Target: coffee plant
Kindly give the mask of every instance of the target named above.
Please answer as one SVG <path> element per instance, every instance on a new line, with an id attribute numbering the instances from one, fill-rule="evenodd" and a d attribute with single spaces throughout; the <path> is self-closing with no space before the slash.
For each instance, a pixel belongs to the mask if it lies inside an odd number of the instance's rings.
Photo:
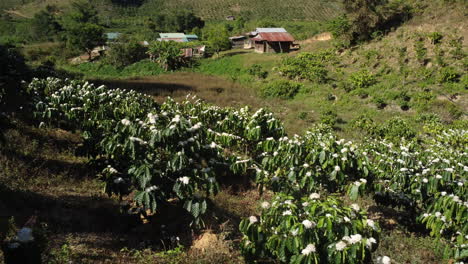
<path id="1" fill-rule="evenodd" d="M 275 196 L 271 202 L 263 202 L 261 216 L 251 216 L 240 223 L 240 230 L 244 236 L 241 247 L 245 255 L 250 259 L 268 259 L 279 260 L 283 263 L 367 263 L 371 258 L 371 252 L 376 249 L 378 244 L 379 228 L 375 222 L 367 218 L 365 213 L 354 203 L 351 207 L 343 206 L 336 198 L 330 197 L 321 198 L 319 193 L 312 193 L 307 196 L 299 198 L 282 194 Z"/>
<path id="2" fill-rule="evenodd" d="M 180 103 L 169 98 L 162 104 L 156 103 L 152 98 L 133 91 L 98 87 L 83 81 L 48 79 L 34 79 L 27 89 L 33 99 L 33 108 L 40 127 L 46 126 L 57 127 L 80 132 L 83 138 L 80 153 L 89 157 L 91 167 L 105 184 L 105 192 L 121 196 L 132 195 L 136 206 L 156 212 L 163 205 L 170 203 L 185 209 L 192 215 L 192 224 L 203 224 L 202 216 L 209 208 L 209 198 L 219 192 L 220 184 L 233 177 L 250 176 L 261 191 L 270 190 L 275 194 L 273 199 L 262 204 L 263 212 L 242 221 L 240 227 L 244 237 L 241 248 L 250 260 L 271 260 L 289 263 L 357 263 L 368 262 L 372 259 L 371 254 L 378 244 L 378 227 L 357 205 L 345 206 L 335 197 L 347 195 L 353 200 L 364 194 L 372 194 L 377 203 L 406 210 L 412 220 L 425 226 L 436 239 L 442 239 L 448 243 L 445 253 L 449 257 L 461 261 L 468 259 L 468 226 L 467 157 L 468 135 L 464 125 L 449 130 L 436 122 L 425 124 L 424 135 L 418 135 L 403 120 L 395 119 L 382 126 L 377 126 L 369 118 L 361 118 L 355 121 L 355 127 L 367 130 L 370 138 L 359 144 L 337 138 L 330 127 L 323 125 L 313 127 L 302 136 L 287 136 L 280 121 L 262 108 L 253 113 L 248 107 L 237 109 L 216 107 L 190 96 Z"/>

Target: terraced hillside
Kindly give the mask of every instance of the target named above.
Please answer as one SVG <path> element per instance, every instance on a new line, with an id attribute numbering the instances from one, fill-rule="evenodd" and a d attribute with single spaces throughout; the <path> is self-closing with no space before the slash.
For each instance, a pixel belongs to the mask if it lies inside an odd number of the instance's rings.
<path id="1" fill-rule="evenodd" d="M 144 4 L 145 10 L 152 10 L 158 7 L 161 8 L 161 2 L 164 8 L 173 9 L 178 9 L 182 7 L 188 7 L 193 9 L 195 13 L 206 19 L 222 19 L 227 15 L 247 14 L 253 18 L 261 18 L 297 20 L 327 20 L 337 15 L 340 9 L 339 1 L 333 0 L 329 1 L 323 0 L 268 0 L 248 1 L 250 0 L 197 0 L 199 1 L 183 0 L 166 1 L 156 0 L 149 0 Z"/>
<path id="2" fill-rule="evenodd" d="M 122 9 L 111 0 L 100 0 L 92 2 L 103 12 L 108 12 L 113 9 L 111 13 L 115 14 L 115 9 L 117 8 L 119 16 L 131 14 L 137 15 L 138 14 L 150 15 L 162 10 L 168 11 L 186 8 L 192 9 L 199 16 L 207 20 L 214 20 L 223 19 L 227 16 L 232 15 L 242 15 L 254 19 L 262 19 L 266 18 L 274 20 L 327 20 L 337 15 L 341 8 L 338 0 L 333 0 L 329 1 L 323 0 L 289 0 L 285 1 L 277 0 L 260 0 L 256 1 L 240 0 L 199 0 L 195 1 L 187 0 L 175 0 L 171 1 L 163 0 L 145 0 L 141 6 L 135 5 L 131 5 L 127 8 Z M 14 10 L 26 16 L 31 17 L 38 11 L 43 9 L 48 5 L 55 5 L 62 9 L 67 7 L 73 0 L 7 0 L 4 2 L 0 3 L 0 8 L 4 10 Z M 133 1 L 125 1 L 128 3 Z"/>

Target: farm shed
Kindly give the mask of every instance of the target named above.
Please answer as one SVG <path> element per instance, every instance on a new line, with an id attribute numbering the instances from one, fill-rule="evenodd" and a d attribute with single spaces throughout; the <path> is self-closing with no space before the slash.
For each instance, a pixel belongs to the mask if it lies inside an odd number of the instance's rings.
<path id="1" fill-rule="evenodd" d="M 254 47 L 256 52 L 263 53 L 282 53 L 291 51 L 291 46 L 293 45 L 294 39 L 284 28 L 256 28 L 256 36 L 251 38 L 251 41 Z"/>
<path id="2" fill-rule="evenodd" d="M 234 37 L 229 37 L 230 43 L 231 41 L 232 48 L 243 48 L 246 40 L 248 39 L 244 36 L 232 36 Z"/>
<path id="3" fill-rule="evenodd" d="M 198 47 L 185 48 L 181 50 L 183 52 L 183 56 L 186 58 L 199 57 L 204 57 L 206 46 L 196 46 Z"/>
<path id="4" fill-rule="evenodd" d="M 160 38 L 156 39 L 159 41 L 168 41 L 183 42 L 187 42 L 199 40 L 197 35 L 187 35 L 183 33 L 160 33 Z"/>

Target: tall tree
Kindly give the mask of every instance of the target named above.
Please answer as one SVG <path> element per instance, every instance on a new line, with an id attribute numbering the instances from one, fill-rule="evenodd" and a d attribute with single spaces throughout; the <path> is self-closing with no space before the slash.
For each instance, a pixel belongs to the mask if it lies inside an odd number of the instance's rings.
<path id="1" fill-rule="evenodd" d="M 206 35 L 206 40 L 208 41 L 210 45 L 209 45 L 217 55 L 219 58 L 219 52 L 225 50 L 227 50 L 231 48 L 231 43 L 229 40 L 229 32 L 224 25 L 218 25 L 217 26 L 213 26 L 206 30 L 204 34 L 205 37 Z"/>
<path id="2" fill-rule="evenodd" d="M 97 12 L 93 5 L 89 2 L 83 1 L 72 3 L 72 11 L 64 16 L 62 23 L 64 30 L 64 36 L 69 47 L 78 50 L 83 50 L 87 52 L 89 60 L 91 60 L 92 50 L 97 46 L 104 44 L 105 40 L 104 33 L 104 28 L 99 24 L 98 19 Z"/>
<path id="3" fill-rule="evenodd" d="M 58 34 L 61 30 L 61 27 L 55 14 L 56 8 L 48 5 L 45 9 L 35 14 L 31 22 L 32 32 L 33 37 L 37 40 L 53 40 Z"/>

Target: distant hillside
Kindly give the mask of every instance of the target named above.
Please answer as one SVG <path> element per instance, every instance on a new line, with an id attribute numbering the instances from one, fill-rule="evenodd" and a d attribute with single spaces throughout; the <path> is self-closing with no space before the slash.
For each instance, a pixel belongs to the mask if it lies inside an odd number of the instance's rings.
<path id="1" fill-rule="evenodd" d="M 116 16 L 139 15 L 150 15 L 162 11 L 170 11 L 180 9 L 191 9 L 199 16 L 206 20 L 220 20 L 230 15 L 236 16 L 241 15 L 253 19 L 290 20 L 313 20 L 318 21 L 332 18 L 340 13 L 341 8 L 338 0 L 258 0 L 254 1 L 246 0 L 157 0 L 132 1 L 110 0 L 99 0 L 93 1 L 103 13 L 111 13 Z M 2 0 L 0 4 L 0 8 L 4 10 L 13 9 L 23 15 L 30 17 L 36 12 L 42 9 L 47 5 L 55 5 L 62 9 L 66 8 L 73 0 Z M 117 3 L 127 3 L 126 7 Z"/>

